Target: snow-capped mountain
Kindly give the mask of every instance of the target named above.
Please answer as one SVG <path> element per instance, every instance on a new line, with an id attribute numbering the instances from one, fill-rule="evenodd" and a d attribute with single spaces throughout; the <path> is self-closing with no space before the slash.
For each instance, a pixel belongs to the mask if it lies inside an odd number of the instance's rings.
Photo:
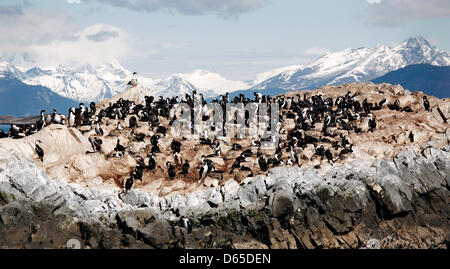
<path id="1" fill-rule="evenodd" d="M 160 96 L 167 97 L 178 96 L 180 97 L 195 90 L 196 91 L 203 94 L 205 98 L 217 96 L 226 92 L 231 92 L 243 89 L 248 89 L 251 85 L 243 82 L 230 80 L 216 73 L 213 73 L 206 70 L 198 69 L 190 73 L 172 75 L 165 79 L 155 80 L 153 85 L 143 85 L 148 88 L 153 92 L 155 96 Z"/>
<path id="2" fill-rule="evenodd" d="M 216 94 L 222 94 L 233 91 L 245 89 L 249 88 L 251 85 L 247 83 L 240 81 L 236 81 L 230 80 L 224 77 L 219 74 L 210 72 L 206 70 L 198 69 L 190 73 L 183 74 L 179 74 L 173 75 L 179 77 L 187 81 L 201 91 L 207 93 L 208 91 L 212 91 Z"/>
<path id="3" fill-rule="evenodd" d="M 12 74 L 22 82 L 29 85 L 38 85 L 46 87 L 50 89 L 61 96 L 84 102 L 95 101 L 99 101 L 114 96 L 128 88 L 127 82 L 132 78 L 132 73 L 126 69 L 115 59 L 107 63 L 96 66 L 88 65 L 72 67 L 64 66 L 42 68 L 44 67 L 33 67 L 28 69 L 22 66 L 14 66 L 7 62 L 0 62 L 0 72 Z M 155 96 L 171 97 L 176 95 L 181 96 L 194 90 L 202 94 L 206 97 L 210 97 L 229 92 L 248 88 L 252 85 L 243 82 L 230 80 L 216 73 L 198 69 L 190 73 L 172 75 L 164 79 L 155 79 L 137 76 L 138 83 L 144 87 L 149 89 L 153 92 Z M 4 57 L 0 59 L 16 62 L 15 58 L 8 58 Z M 26 64 L 33 65 L 31 61 Z"/>
<path id="4" fill-rule="evenodd" d="M 291 65 L 293 66 L 289 66 L 278 68 L 261 73 L 257 74 L 253 80 L 249 80 L 247 84 L 253 85 L 251 86 L 257 85 L 268 79 L 277 75 L 285 72 L 289 72 L 296 71 L 302 67 L 301 65 Z"/>
<path id="5" fill-rule="evenodd" d="M 54 108 L 61 113 L 66 113 L 70 107 L 78 106 L 78 101 L 73 100 L 60 96 L 47 88 L 42 86 L 26 85 L 10 73 L 5 75 L 0 74 L 0 116 L 9 115 L 21 117 L 24 116 L 38 115 L 41 110 L 45 109 L 49 114 Z"/>
<path id="6" fill-rule="evenodd" d="M 51 67 L 33 67 L 29 69 L 18 66 L 14 66 L 9 63 L 5 62 L 0 63 L 0 76 L 7 74 L 11 74 L 24 83 L 28 85 L 42 86 L 48 88 L 57 94 L 62 96 L 68 98 L 85 102 L 92 101 L 97 101 L 114 96 L 128 88 L 127 83 L 132 76 L 132 73 L 121 66 L 117 60 L 113 60 L 108 63 L 100 64 L 96 66 L 88 65 L 72 67 L 65 66 Z"/>
<path id="7" fill-rule="evenodd" d="M 182 78 L 176 75 L 173 75 L 168 78 L 160 81 L 153 86 L 149 87 L 152 93 L 156 96 L 171 97 L 175 96 L 179 96 L 179 97 L 183 96 L 187 93 L 191 94 L 193 90 L 198 91 L 198 89 L 189 82 Z"/>
<path id="8" fill-rule="evenodd" d="M 0 60 L 0 78 L 13 77 L 20 77 L 22 73 L 22 71 L 7 62 L 1 62 Z"/>
<path id="9" fill-rule="evenodd" d="M 394 47 L 390 47 L 381 45 L 375 48 L 370 48 L 348 49 L 336 52 L 330 52 L 309 65 L 295 66 L 268 79 L 251 88 L 253 90 L 278 89 L 292 90 L 299 89 L 311 89 L 322 86 L 332 84 L 339 84 L 355 82 L 365 82 L 390 72 L 409 65 L 425 63 L 440 66 L 446 66 L 450 65 L 450 54 L 432 47 L 428 41 L 421 37 L 415 37 L 404 41 L 400 44 Z"/>
<path id="10" fill-rule="evenodd" d="M 450 66 L 450 54 L 432 47 L 428 41 L 421 37 L 413 37 L 394 47 L 380 45 L 375 48 L 346 49 L 338 52 L 330 52 L 308 65 L 296 65 L 279 68 L 256 75 L 253 79 L 245 81 L 236 81 L 228 79 L 218 74 L 199 69 L 189 73 L 175 74 L 163 79 L 155 79 L 137 76 L 137 80 L 140 85 L 148 89 L 156 96 L 170 97 L 175 96 L 182 96 L 195 90 L 207 98 L 217 96 L 226 92 L 264 90 L 287 90 L 310 89 L 330 84 L 338 84 L 354 82 L 365 82 L 409 65 L 425 63 L 440 66 Z M 43 86 L 64 97 L 84 102 L 99 101 L 117 95 L 128 88 L 127 82 L 132 78 L 132 72 L 126 69 L 116 60 L 96 65 L 46 67 L 38 66 L 31 55 L 23 55 L 19 57 L 0 56 L 0 78 L 6 74 L 13 76 L 25 84 Z"/>
<path id="11" fill-rule="evenodd" d="M 116 61 L 96 66 L 87 65 L 79 67 L 73 68 L 62 66 L 55 68 L 49 68 L 43 69 L 36 67 L 31 69 L 24 73 L 23 82 L 30 85 L 39 85 L 47 87 L 56 93 L 62 96 L 82 101 L 96 101 L 111 97 L 128 88 L 127 83 L 132 76 L 132 73 L 124 68 Z"/>

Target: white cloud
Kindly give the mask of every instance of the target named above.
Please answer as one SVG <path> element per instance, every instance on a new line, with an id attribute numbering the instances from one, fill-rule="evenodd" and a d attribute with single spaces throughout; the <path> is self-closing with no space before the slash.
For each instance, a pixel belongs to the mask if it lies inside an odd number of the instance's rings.
<path id="1" fill-rule="evenodd" d="M 330 49 L 319 47 L 321 46 L 313 46 L 313 47 L 306 49 L 304 53 L 309 56 L 320 56 L 326 54 L 329 50 Z"/>
<path id="2" fill-rule="evenodd" d="M 421 0 L 386 0 L 382 1 L 378 0 L 367 0 L 374 2 L 379 1 L 379 3 L 369 6 L 369 15 L 368 19 L 370 24 L 385 26 L 398 26 L 408 22 L 409 21 L 414 21 L 437 18 L 450 18 L 450 0 L 429 0 L 425 1 Z"/>
<path id="3" fill-rule="evenodd" d="M 70 4 L 80 4 L 81 2 L 81 0 L 68 0 L 66 1 Z"/>
<path id="4" fill-rule="evenodd" d="M 59 40 L 47 44 L 31 46 L 29 49 L 38 56 L 38 60 L 41 64 L 53 66 L 60 64 L 76 65 L 89 63 L 95 65 L 110 61 L 112 59 L 120 58 L 124 57 L 132 51 L 127 41 L 127 34 L 119 28 L 113 26 L 102 24 L 95 24 L 73 34 L 73 39 Z"/>
<path id="5" fill-rule="evenodd" d="M 112 5 L 118 7 L 126 8 L 131 10 L 143 12 L 153 12 L 160 11 L 177 12 L 186 15 L 207 15 L 211 14 L 226 18 L 237 18 L 242 14 L 259 8 L 270 2 L 270 0 L 82 0 L 85 2 L 92 2 L 94 1 Z"/>
<path id="6" fill-rule="evenodd" d="M 100 64 L 106 61 L 117 58 L 119 59 L 133 53 L 128 41 L 129 37 L 127 33 L 120 28 L 104 24 L 96 24 L 82 29 L 76 24 L 75 20 L 66 14 L 54 12 L 31 9 L 24 9 L 20 8 L 16 10 L 10 8 L 2 10 L 7 12 L 2 12 L 0 8 L 0 53 L 3 58 L 13 60 L 14 64 L 21 65 L 25 67 L 31 67 L 29 60 L 32 59 L 36 65 L 45 66 L 57 66 L 60 64 L 68 64 L 72 65 L 89 63 L 94 64 Z"/>
<path id="7" fill-rule="evenodd" d="M 370 4 L 380 4 L 381 2 L 381 0 L 368 0 L 366 1 Z"/>
<path id="8" fill-rule="evenodd" d="M 64 38 L 67 34 L 67 33 L 75 30 L 76 26 L 68 16 L 58 13 L 49 11 L 25 9 L 18 7 L 0 7 L 0 46 L 8 45 L 12 47 L 26 45 L 44 43 L 50 42 L 51 40 Z"/>

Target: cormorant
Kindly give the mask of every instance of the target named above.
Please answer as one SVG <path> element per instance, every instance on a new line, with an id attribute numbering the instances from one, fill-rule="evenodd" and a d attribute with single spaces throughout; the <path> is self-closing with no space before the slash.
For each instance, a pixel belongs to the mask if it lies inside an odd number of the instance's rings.
<path id="1" fill-rule="evenodd" d="M 186 177 L 190 168 L 190 164 L 189 164 L 188 160 L 185 160 L 185 162 L 182 167 L 182 173 L 184 176 L 185 177 Z"/>
<path id="2" fill-rule="evenodd" d="M 44 152 L 40 145 L 38 145 L 42 142 L 39 140 L 38 139 L 35 143 L 35 150 L 41 161 L 43 162 L 44 154 Z"/>
<path id="3" fill-rule="evenodd" d="M 423 99 L 423 103 L 426 111 L 429 111 L 430 107 L 430 104 L 426 96 L 424 94 Z"/>
<path id="4" fill-rule="evenodd" d="M 169 161 L 168 163 L 167 161 L 166 166 L 168 166 L 168 174 L 170 179 L 173 180 L 175 178 L 176 174 L 175 168 L 173 166 Z"/>

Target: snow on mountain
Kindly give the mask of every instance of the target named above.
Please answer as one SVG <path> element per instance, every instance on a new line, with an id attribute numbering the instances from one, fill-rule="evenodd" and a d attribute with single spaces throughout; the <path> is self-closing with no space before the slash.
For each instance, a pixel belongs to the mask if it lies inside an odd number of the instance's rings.
<path id="1" fill-rule="evenodd" d="M 194 91 L 201 92 L 204 94 L 209 93 L 205 95 L 209 97 L 210 92 L 208 90 L 207 92 L 201 91 L 189 82 L 178 75 L 173 75 L 168 78 L 161 80 L 153 86 L 150 89 L 154 96 L 172 97 L 175 96 L 181 97 L 186 94 L 190 94 Z"/>
<path id="2" fill-rule="evenodd" d="M 55 109 L 61 113 L 66 113 L 70 107 L 78 106 L 78 102 L 74 100 L 60 96 L 46 87 L 29 85 L 23 83 L 13 75 L 9 74 L 5 76 L 0 76 L 0 115 L 24 116 L 39 115 L 40 110 L 44 109 L 50 112 Z"/>
<path id="3" fill-rule="evenodd" d="M 251 88 L 253 90 L 276 89 L 283 89 L 288 90 L 314 88 L 319 87 L 324 85 L 349 83 L 354 82 L 364 82 L 383 75 L 389 72 L 409 65 L 426 63 L 441 66 L 446 66 L 450 65 L 450 54 L 432 47 L 428 41 L 421 37 L 415 37 L 404 41 L 400 44 L 392 48 L 382 45 L 375 48 L 370 48 L 348 49 L 341 51 L 328 53 L 311 64 L 291 68 L 272 77 Z"/>
<path id="4" fill-rule="evenodd" d="M 57 67 L 41 67 L 36 65 L 31 56 L 24 57 L 20 55 L 17 57 L 2 55 L 0 59 L 4 62 L 0 62 L 0 77 L 8 75 L 15 77 L 27 85 L 42 86 L 48 88 L 58 95 L 68 98 L 85 102 L 92 101 L 96 101 L 111 97 L 127 89 L 128 87 L 127 83 L 132 76 L 132 73 L 121 66 L 117 60 L 112 60 L 107 63 L 99 64 L 95 66 L 88 64 L 81 66 L 65 66 L 61 65 Z"/>
<path id="5" fill-rule="evenodd" d="M 127 82 L 132 78 L 132 73 L 124 68 L 116 59 L 107 63 L 98 65 L 98 66 L 87 65 L 76 67 L 61 66 L 44 68 L 40 67 L 35 67 L 28 69 L 24 67 L 16 67 L 6 62 L 0 63 L 0 72 L 12 74 L 24 83 L 30 85 L 38 85 L 46 87 L 58 94 L 65 97 L 85 102 L 94 101 L 99 101 L 116 95 L 122 92 L 128 88 Z M 160 96 L 169 97 L 178 95 L 181 96 L 194 90 L 200 93 L 203 93 L 205 97 L 210 97 L 229 92 L 235 91 L 241 89 L 246 89 L 252 86 L 240 81 L 233 81 L 225 78 L 218 74 L 199 69 L 189 73 L 172 75 L 165 79 L 155 79 L 137 76 L 138 83 L 144 87 L 150 89 L 155 96 Z M 6 59 L 16 63 L 16 59 Z"/>
<path id="6" fill-rule="evenodd" d="M 293 66 L 288 66 L 275 69 L 264 72 L 256 75 L 255 79 L 248 82 L 253 85 L 257 85 L 262 82 L 268 79 L 277 75 L 285 72 L 288 73 L 292 73 L 298 70 L 303 66 L 301 65 L 291 65 Z"/>
<path id="7" fill-rule="evenodd" d="M 127 89 L 127 83 L 132 76 L 132 73 L 121 66 L 118 61 L 111 61 L 110 63 L 102 64 L 97 66 L 87 65 L 71 68 L 64 66 L 60 66 L 56 68 L 39 68 L 37 67 L 30 69 L 24 73 L 24 77 L 21 80 L 25 83 L 31 85 L 38 85 L 47 87 L 59 95 L 84 102 L 91 101 L 96 101 L 111 97 Z"/>
<path id="8" fill-rule="evenodd" d="M 203 92 L 213 91 L 216 95 L 221 94 L 228 92 L 250 88 L 248 87 L 252 86 L 242 81 L 236 81 L 230 80 L 216 73 L 214 73 L 204 70 L 198 69 L 190 73 L 183 74 L 179 74 L 173 75 L 179 77 L 187 81 L 197 88 Z"/>
<path id="9" fill-rule="evenodd" d="M 310 89 L 330 84 L 338 84 L 354 82 L 364 82 L 381 76 L 387 73 L 412 64 L 429 64 L 441 66 L 450 66 L 450 54 L 432 47 L 428 41 L 421 37 L 413 37 L 392 48 L 381 45 L 374 48 L 347 49 L 336 52 L 329 52 L 309 65 L 294 65 L 271 70 L 257 75 L 253 80 L 244 81 L 234 81 L 215 73 L 199 69 L 189 73 L 175 74 L 163 79 L 155 79 L 137 76 L 138 84 L 148 89 L 156 96 L 160 95 L 166 97 L 181 96 L 194 90 L 203 94 L 205 98 L 217 96 L 226 92 L 232 92 L 240 90 L 281 90 Z M 94 66 L 90 64 L 79 66 L 42 67 L 37 65 L 32 56 L 26 54 L 19 57 L 0 56 L 0 78 L 6 74 L 12 75 L 26 84 L 43 86 L 64 97 L 85 102 L 102 100 L 117 95 L 128 88 L 127 84 L 133 73 L 126 69 L 116 60 Z"/>
<path id="10" fill-rule="evenodd" d="M 162 80 L 152 87 L 151 88 L 152 92 L 157 96 L 169 97 L 176 96 L 181 96 L 187 93 L 192 93 L 192 91 L 197 90 L 192 84 L 178 76 L 174 75 L 172 75 L 172 76 L 166 79 Z"/>
<path id="11" fill-rule="evenodd" d="M 10 77 L 11 76 L 16 77 L 20 77 L 22 74 L 21 70 L 20 70 L 7 62 L 0 62 L 0 78 Z"/>
<path id="12" fill-rule="evenodd" d="M 181 73 L 172 75 L 165 79 L 153 80 L 149 82 L 145 82 L 146 78 L 140 78 L 137 82 L 150 89 L 155 96 L 171 97 L 176 96 L 182 97 L 187 93 L 191 94 L 193 90 L 203 94 L 205 98 L 214 97 L 226 93 L 248 88 L 252 85 L 243 82 L 230 80 L 216 73 L 213 73 L 205 70 L 197 69 L 190 73 Z"/>

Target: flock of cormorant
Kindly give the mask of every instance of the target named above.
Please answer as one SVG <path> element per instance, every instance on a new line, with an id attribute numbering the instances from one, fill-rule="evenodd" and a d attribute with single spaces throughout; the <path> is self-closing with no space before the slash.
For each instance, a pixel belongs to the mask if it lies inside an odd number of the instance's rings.
<path id="1" fill-rule="evenodd" d="M 209 137 L 207 130 L 199 138 L 175 136 L 169 137 L 168 130 L 178 116 L 170 112 L 176 103 L 186 103 L 194 116 L 194 104 L 197 99 L 203 105 L 207 105 L 203 95 L 194 92 L 187 94 L 179 101 L 179 97 L 156 99 L 152 96 L 145 96 L 145 104 L 139 104 L 122 98 L 97 112 L 96 104 L 92 102 L 87 108 L 82 103 L 78 108 L 70 108 L 67 116 L 60 114 L 55 110 L 50 115 L 41 110 L 40 118 L 35 124 L 19 126 L 13 124 L 7 133 L 0 131 L 0 138 L 7 137 L 18 139 L 34 134 L 46 126 L 52 124 L 62 124 L 74 128 L 89 126 L 96 131 L 88 139 L 93 149 L 85 154 L 97 153 L 104 154 L 108 158 L 120 158 L 127 154 L 128 147 L 123 145 L 118 138 L 113 152 L 106 153 L 102 152 L 102 138 L 106 135 L 101 125 L 109 119 L 117 122 L 116 130 L 125 132 L 129 131 L 130 139 L 149 144 L 151 149 L 135 159 L 137 164 L 124 182 L 123 194 L 128 192 L 133 186 L 135 180 L 143 181 L 143 175 L 147 172 L 154 172 L 159 168 L 171 181 L 181 174 L 183 179 L 190 176 L 199 183 L 208 176 L 222 180 L 225 176 L 250 177 L 260 173 L 265 173 L 268 169 L 282 165 L 302 165 L 302 159 L 298 156 L 309 144 L 315 148 L 314 157 L 331 164 L 353 152 L 353 145 L 349 140 L 349 134 L 356 135 L 363 132 L 361 124 L 367 118 L 368 131 L 373 132 L 377 127 L 377 121 L 372 111 L 381 110 L 387 105 L 387 109 L 411 113 L 411 107 L 401 107 L 398 98 L 393 104 L 387 104 L 386 98 L 378 103 L 371 103 L 365 98 L 361 103 L 350 92 L 333 100 L 331 97 L 326 98 L 321 95 L 313 95 L 308 98 L 299 94 L 293 97 L 278 96 L 273 97 L 255 92 L 253 100 L 241 94 L 230 100 L 228 93 L 211 101 L 221 106 L 224 112 L 222 125 L 215 123 L 213 128 L 222 128 L 227 120 L 226 103 L 261 104 L 278 104 L 280 111 L 277 129 L 279 141 L 274 149 L 264 149 L 260 146 L 268 139 L 253 139 L 247 147 L 244 136 L 228 139 Z M 183 143 L 190 139 L 198 139 L 194 151 L 199 147 L 204 147 L 213 154 L 208 155 L 202 153 L 201 160 L 196 162 L 186 157 L 193 149 L 183 149 Z M 244 129 L 249 127 L 249 114 L 246 110 L 242 127 L 235 118 L 234 125 Z M 44 161 L 44 152 L 38 139 L 35 145 L 36 152 L 42 162 Z M 160 139 L 172 139 L 169 149 L 161 147 Z M 162 156 L 166 160 L 164 169 L 157 161 L 157 156 Z M 423 96 L 423 104 L 426 110 L 431 110 L 426 96 Z M 139 133 L 135 130 L 143 126 L 148 127 L 148 132 Z M 286 130 L 287 121 L 293 122 L 293 129 Z M 215 115 L 209 114 L 202 117 L 204 122 Z M 217 163 L 217 158 L 223 161 Z M 410 139 L 414 139 L 411 132 Z"/>

